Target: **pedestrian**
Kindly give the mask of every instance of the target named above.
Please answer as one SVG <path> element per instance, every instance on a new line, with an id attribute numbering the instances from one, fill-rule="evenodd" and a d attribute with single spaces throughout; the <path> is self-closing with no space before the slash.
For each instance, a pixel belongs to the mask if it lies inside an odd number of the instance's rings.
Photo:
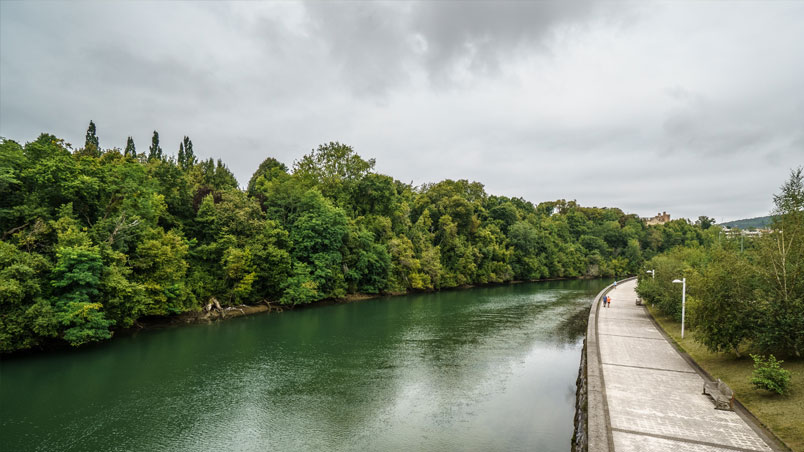
<path id="1" fill-rule="evenodd" d="M 611 297 L 609 296 L 607 296 L 607 304 L 608 306 L 606 307 L 610 307 L 611 303 Z"/>
<path id="2" fill-rule="evenodd" d="M 602 305 L 604 308 L 607 307 L 607 299 L 606 295 L 604 295 L 602 301 Z"/>
<path id="3" fill-rule="evenodd" d="M 617 287 L 617 281 L 615 278 L 613 285 L 614 285 L 614 286 L 615 291 Z"/>

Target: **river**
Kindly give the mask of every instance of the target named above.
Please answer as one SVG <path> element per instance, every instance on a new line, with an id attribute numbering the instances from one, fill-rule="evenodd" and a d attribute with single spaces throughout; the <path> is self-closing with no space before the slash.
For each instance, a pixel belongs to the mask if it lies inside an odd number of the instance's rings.
<path id="1" fill-rule="evenodd" d="M 514 450 L 569 451 L 573 427 L 575 384 L 590 300 L 606 284 L 601 279 L 531 283 L 392 297 L 241 318 L 210 324 L 149 330 L 84 349 L 13 358 L 0 362 L 0 446 L 8 451 L 213 451 L 230 450 L 261 451 Z"/>

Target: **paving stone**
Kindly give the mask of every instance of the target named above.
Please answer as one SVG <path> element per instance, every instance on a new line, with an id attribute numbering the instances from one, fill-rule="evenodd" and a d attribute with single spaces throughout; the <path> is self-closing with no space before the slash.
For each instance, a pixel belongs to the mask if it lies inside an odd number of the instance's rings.
<path id="1" fill-rule="evenodd" d="M 607 335 L 603 335 L 598 337 L 601 354 L 601 363 L 609 364 L 681 371 L 693 371 L 684 359 L 680 357 L 670 345 L 665 342 L 648 339 Z"/>
<path id="2" fill-rule="evenodd" d="M 647 338 L 659 340 L 665 340 L 663 335 L 655 328 L 653 323 L 649 320 L 643 320 L 641 321 L 626 321 L 622 322 L 618 321 L 613 322 L 609 321 L 599 327 L 598 335 L 612 335 Z"/>
<path id="3" fill-rule="evenodd" d="M 681 442 L 658 438 L 615 431 L 613 434 L 615 449 L 618 452 L 645 452 L 649 451 L 654 452 L 734 452 L 734 449 L 727 449 L 686 442 Z"/>
<path id="4" fill-rule="evenodd" d="M 610 308 L 600 308 L 598 320 L 598 336 L 606 398 L 616 452 L 669 451 L 675 452 L 735 450 L 772 451 L 736 412 L 715 410 L 713 402 L 702 393 L 703 379 L 675 350 L 664 338 L 642 308 L 633 304 L 635 281 L 619 285 Z"/>

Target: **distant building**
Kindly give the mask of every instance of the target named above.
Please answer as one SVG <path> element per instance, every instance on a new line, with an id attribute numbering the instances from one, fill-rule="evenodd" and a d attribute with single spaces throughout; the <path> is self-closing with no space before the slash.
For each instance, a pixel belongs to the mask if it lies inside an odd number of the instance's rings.
<path id="1" fill-rule="evenodd" d="M 653 217 L 647 217 L 641 219 L 648 225 L 658 225 L 666 223 L 670 221 L 670 215 L 663 211 L 661 214 L 657 213 L 657 215 Z"/>
<path id="2" fill-rule="evenodd" d="M 738 228 L 725 228 L 724 231 L 727 237 L 732 238 L 736 236 L 751 237 L 760 237 L 767 234 L 771 234 L 771 230 L 766 228 L 762 229 L 762 228 L 747 230 L 742 230 Z"/>

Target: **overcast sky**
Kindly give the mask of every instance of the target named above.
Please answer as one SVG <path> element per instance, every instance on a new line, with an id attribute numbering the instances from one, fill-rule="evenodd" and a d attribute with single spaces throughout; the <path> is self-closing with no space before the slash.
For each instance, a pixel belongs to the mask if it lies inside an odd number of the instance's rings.
<path id="1" fill-rule="evenodd" d="M 804 165 L 804 2 L 684 2 L 668 3 L 554 2 L 279 3 L 105 2 L 14 2 L 0 1 L 0 136 L 27 143 L 46 131 L 80 147 L 90 118 L 96 122 L 102 148 L 125 146 L 126 137 L 132 135 L 139 151 L 147 150 L 153 130 L 159 131 L 164 151 L 176 154 L 181 137 L 189 135 L 199 156 L 222 158 L 244 186 L 261 160 L 271 155 L 289 165 L 320 144 L 335 140 L 351 145 L 363 158 L 377 158 L 377 171 L 416 185 L 450 178 L 480 181 L 491 194 L 523 197 L 534 202 L 565 198 L 590 206 L 614 206 L 645 217 L 665 210 L 675 218 L 708 215 L 720 221 L 766 215 L 772 206 L 772 198 L 793 167 Z"/>

